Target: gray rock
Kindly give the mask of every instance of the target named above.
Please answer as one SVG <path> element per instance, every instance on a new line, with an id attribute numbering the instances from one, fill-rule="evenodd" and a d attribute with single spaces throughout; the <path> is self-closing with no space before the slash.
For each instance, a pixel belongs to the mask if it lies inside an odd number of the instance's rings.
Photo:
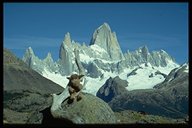
<path id="1" fill-rule="evenodd" d="M 65 36 L 67 39 L 63 40 L 68 42 L 63 42 L 60 47 L 59 57 L 60 61 L 60 63 L 61 67 L 60 67 L 63 72 L 62 71 L 62 75 L 69 75 L 71 74 L 73 70 L 72 61 L 72 52 L 70 48 L 70 46 L 67 46 L 71 43 L 69 42 L 70 40 L 68 38 L 70 37 L 66 36 Z"/>
<path id="2" fill-rule="evenodd" d="M 98 78 L 97 77 L 102 75 L 102 73 L 103 72 L 99 71 L 99 69 L 95 63 L 90 63 L 86 69 L 87 69 L 88 73 L 88 75 L 94 78 Z"/>
<path id="3" fill-rule="evenodd" d="M 169 62 L 167 60 L 171 61 L 175 63 L 176 63 L 174 59 L 163 50 L 158 51 L 154 51 L 150 53 L 147 47 L 148 46 L 144 46 L 142 47 L 141 47 L 137 50 L 132 52 L 126 51 L 128 52 L 124 54 L 124 55 L 129 66 L 135 66 L 139 65 L 143 63 L 149 63 L 153 66 L 159 66 L 163 67 L 167 66 Z"/>
<path id="4" fill-rule="evenodd" d="M 65 100 L 62 104 L 62 109 L 55 111 L 54 116 L 55 119 L 63 119 L 71 121 L 75 124 L 101 124 L 116 123 L 116 118 L 113 111 L 111 109 L 108 105 L 107 103 L 93 95 L 85 93 L 83 93 L 82 98 L 80 101 L 75 101 L 71 103 L 69 103 L 69 99 Z"/>
<path id="5" fill-rule="evenodd" d="M 105 83 L 98 91 L 96 95 L 98 97 L 102 99 L 106 102 L 110 102 L 112 99 L 118 95 L 125 95 L 123 94 L 127 93 L 127 89 L 126 88 L 124 88 L 128 86 L 128 82 L 125 80 L 121 80 L 117 75 L 115 78 L 111 78 L 111 76 Z"/>
<path id="6" fill-rule="evenodd" d="M 11 62 L 6 61 L 4 62 L 3 71 L 3 81 L 4 91 L 15 90 L 28 90 L 38 92 L 40 92 L 44 94 L 47 93 L 60 92 L 61 89 L 62 91 L 62 87 L 47 79 L 43 77 L 38 73 L 27 66 L 26 64 L 16 57 L 11 53 L 7 54 L 5 54 L 7 58 L 12 58 L 12 60 L 16 60 Z"/>
<path id="7" fill-rule="evenodd" d="M 140 68 L 136 68 L 128 74 L 127 73 L 127 77 L 132 76 L 137 74 L 136 71 Z"/>
<path id="8" fill-rule="evenodd" d="M 10 91 L 4 91 L 4 99 L 3 103 L 4 107 L 4 117 L 6 121 L 10 124 L 17 124 L 15 123 L 24 124 L 28 123 L 31 124 L 41 124 L 42 122 L 43 117 L 41 113 L 38 112 L 40 111 L 51 105 L 52 101 L 50 94 L 40 94 L 42 93 L 26 90 L 12 90 Z"/>
<path id="9" fill-rule="evenodd" d="M 164 81 L 161 83 L 155 86 L 154 87 L 154 88 L 158 89 L 168 86 L 172 86 L 169 84 L 178 82 L 180 82 L 178 83 L 186 81 L 187 83 L 187 81 L 183 79 L 187 76 L 188 76 L 188 73 L 183 71 L 187 70 L 189 70 L 185 68 L 188 68 L 188 64 L 184 64 L 179 67 L 174 69 L 166 76 Z M 173 85 L 175 84 L 171 84 Z"/>
<path id="10" fill-rule="evenodd" d="M 28 121 L 30 114 L 31 113 L 24 113 L 15 111 L 5 108 L 3 108 L 3 119 L 5 122 L 3 123 L 10 124 L 26 124 L 27 120 Z"/>
<path id="11" fill-rule="evenodd" d="M 181 66 L 180 68 L 172 70 L 172 72 L 167 76 L 168 80 L 166 80 L 162 83 L 156 86 L 155 89 L 143 89 L 130 91 L 127 93 L 123 95 L 119 95 L 115 97 L 108 103 L 114 111 L 119 111 L 128 109 L 138 111 L 142 111 L 146 112 L 150 114 L 164 116 L 174 118 L 185 118 L 188 114 L 188 106 L 189 100 L 188 95 L 188 73 L 184 71 L 186 70 L 187 66 Z M 170 77 L 170 75 L 175 76 L 175 77 Z M 171 79 L 168 78 L 172 78 L 170 82 L 169 80 Z"/>
<path id="12" fill-rule="evenodd" d="M 163 76 L 165 79 L 167 76 L 167 75 L 159 71 L 157 71 L 156 70 L 155 75 L 159 75 L 158 74 Z"/>
<path id="13" fill-rule="evenodd" d="M 112 60 L 120 60 L 124 58 L 123 54 L 122 53 L 121 49 L 117 40 L 116 34 L 114 32 L 112 33 L 110 28 L 108 24 L 106 23 L 105 23 L 102 25 L 98 28 L 97 28 L 93 34 L 93 36 L 91 40 L 90 45 L 94 45 L 95 44 L 103 48 L 108 52 L 109 56 Z"/>

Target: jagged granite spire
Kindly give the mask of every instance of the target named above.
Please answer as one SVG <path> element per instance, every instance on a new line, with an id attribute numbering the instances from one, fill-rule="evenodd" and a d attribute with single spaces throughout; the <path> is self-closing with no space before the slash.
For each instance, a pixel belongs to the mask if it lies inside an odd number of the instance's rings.
<path id="1" fill-rule="evenodd" d="M 147 47 L 148 46 L 143 46 L 132 52 L 128 52 L 124 54 L 127 62 L 129 66 L 130 65 L 133 66 L 142 64 L 143 63 L 149 63 L 153 66 L 160 66 L 164 67 L 168 65 L 170 63 L 175 63 L 176 66 L 177 64 L 175 62 L 174 58 L 173 58 L 167 53 L 163 50 L 157 51 L 153 51 L 150 53 Z"/>
<path id="2" fill-rule="evenodd" d="M 69 75 L 72 71 L 72 54 L 71 56 L 70 50 L 68 44 L 65 43 L 67 42 L 69 43 L 67 39 L 69 39 L 68 37 L 70 36 L 66 36 L 66 37 L 64 41 L 61 45 L 60 47 L 59 56 L 61 68 L 62 75 Z"/>
<path id="3" fill-rule="evenodd" d="M 50 52 L 48 52 L 47 56 L 44 60 L 44 62 L 49 63 L 53 63 L 53 61 L 52 56 Z"/>
<path id="4" fill-rule="evenodd" d="M 25 53 L 22 59 L 29 67 L 31 67 L 33 63 L 33 59 L 35 58 L 35 55 L 32 48 L 30 47 L 28 48 L 27 48 Z"/>
<path id="5" fill-rule="evenodd" d="M 149 58 L 149 54 L 150 56 L 149 51 L 146 45 L 143 46 L 138 49 L 138 50 L 141 54 L 142 57 L 145 62 L 148 62 Z"/>
<path id="6" fill-rule="evenodd" d="M 109 25 L 106 23 L 104 23 L 104 24 L 97 28 L 93 34 L 90 44 L 90 45 L 94 45 L 95 44 L 99 46 L 108 52 L 109 56 L 112 60 L 120 60 L 124 58 L 124 56 L 123 55 L 117 39 L 115 32 L 112 32 Z"/>
<path id="7" fill-rule="evenodd" d="M 34 54 L 34 52 L 32 48 L 30 47 L 27 49 L 26 50 L 25 55 L 29 56 L 33 56 Z"/>
<path id="8" fill-rule="evenodd" d="M 42 61 L 41 59 L 40 59 L 36 56 L 35 55 L 32 48 L 30 46 L 27 50 L 26 48 L 26 51 L 22 59 L 28 66 L 36 71 L 41 74 L 44 69 L 44 65 L 45 66 Z"/>
<path id="9" fill-rule="evenodd" d="M 65 35 L 65 37 L 63 42 L 69 47 L 71 46 L 71 40 L 70 33 L 68 31 Z"/>

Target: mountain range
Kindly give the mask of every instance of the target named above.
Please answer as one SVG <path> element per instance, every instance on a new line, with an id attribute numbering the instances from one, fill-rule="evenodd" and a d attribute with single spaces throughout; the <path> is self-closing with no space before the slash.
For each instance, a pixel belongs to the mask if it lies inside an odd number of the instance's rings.
<path id="1" fill-rule="evenodd" d="M 98 98 L 99 97 L 108 103 L 114 111 L 130 110 L 139 111 L 154 115 L 159 115 L 167 117 L 176 118 L 184 118 L 188 115 L 189 109 L 188 111 L 189 105 L 188 82 L 189 78 L 188 73 L 188 64 L 184 64 L 179 67 L 174 69 L 166 76 L 164 81 L 156 85 L 151 89 L 140 89 L 129 91 L 126 90 L 126 88 L 127 84 L 125 80 L 121 80 L 118 76 L 114 78 L 109 78 L 106 82 L 99 90 L 97 93 Z"/>
<path id="2" fill-rule="evenodd" d="M 45 77 L 64 87 L 66 86 L 67 79 L 64 77 L 76 72 L 78 73 L 78 69 L 75 63 L 74 54 L 74 50 L 76 47 L 79 51 L 80 60 L 85 70 L 88 82 L 87 84 L 94 82 L 98 85 L 87 87 L 87 92 L 91 92 L 95 95 L 98 90 L 105 82 L 109 77 L 114 77 L 118 75 L 123 79 L 128 81 L 129 85 L 127 89 L 131 90 L 139 88 L 151 88 L 155 85 L 163 81 L 165 78 L 164 76 L 168 74 L 171 70 L 180 66 L 174 61 L 176 60 L 163 50 L 149 52 L 147 46 L 143 46 L 134 51 L 128 51 L 124 54 L 121 49 L 115 32 L 113 32 L 108 24 L 104 23 L 96 29 L 93 33 L 92 37 L 88 46 L 85 43 L 81 44 L 71 39 L 70 33 L 66 34 L 62 43 L 59 50 L 59 58 L 57 61 L 53 61 L 51 54 L 52 53 L 48 53 L 46 58 L 41 60 L 35 54 L 32 48 L 30 47 L 27 49 L 22 59 L 27 65 Z M 134 76 L 133 78 L 130 74 L 133 70 L 137 72 L 142 72 Z M 143 77 L 143 82 L 137 82 L 138 78 L 142 79 Z M 147 76 L 151 75 L 150 80 Z M 158 74 L 154 72 L 160 72 Z"/>
<path id="3" fill-rule="evenodd" d="M 79 50 L 81 62 L 83 63 L 84 67 L 87 71 L 87 75 L 95 78 L 100 77 L 103 73 L 103 71 L 120 73 L 123 72 L 123 69 L 132 67 L 137 66 L 144 63 L 149 63 L 153 66 L 157 66 L 165 67 L 171 64 L 175 66 L 179 65 L 175 62 L 174 58 L 169 55 L 164 50 L 149 52 L 147 46 L 140 47 L 138 50 L 131 52 L 129 50 L 123 54 L 121 49 L 117 38 L 115 32 L 112 32 L 111 29 L 107 23 L 104 24 L 97 28 L 94 32 L 90 42 L 89 47 L 84 44 L 81 45 L 73 40 L 71 40 L 70 33 L 66 33 L 64 40 L 61 44 L 59 51 L 59 59 L 54 63 L 50 53 L 49 52 L 47 56 L 44 60 L 40 60 L 34 53 L 31 47 L 28 48 L 23 58 L 23 60 L 27 65 L 31 67 L 37 71 L 41 74 L 45 69 L 51 72 L 56 72 L 62 75 L 70 75 L 73 71 L 77 71 L 77 67 L 74 64 L 74 49 L 76 48 Z"/>

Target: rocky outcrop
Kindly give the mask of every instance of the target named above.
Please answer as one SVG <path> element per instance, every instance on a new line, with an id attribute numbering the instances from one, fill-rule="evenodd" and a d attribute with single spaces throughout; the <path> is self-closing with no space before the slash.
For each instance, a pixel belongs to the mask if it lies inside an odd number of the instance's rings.
<path id="1" fill-rule="evenodd" d="M 45 69 L 49 71 L 50 72 L 58 72 L 58 64 L 52 60 L 54 59 L 52 58 L 51 53 L 48 53 L 46 58 L 42 60 L 37 57 L 34 52 L 32 48 L 30 46 L 27 50 L 26 48 L 26 51 L 22 59 L 27 65 L 30 69 L 31 68 L 40 74 L 42 74 Z"/>
<path id="2" fill-rule="evenodd" d="M 4 65 L 3 69 L 4 69 L 3 73 L 4 77 L 3 80 L 4 90 L 34 90 L 38 92 L 45 93 L 50 93 L 56 91 L 56 92 L 61 90 L 59 89 L 62 89 L 62 87 L 47 79 L 42 76 L 33 70 L 27 67 L 25 68 L 19 66 L 13 65 Z"/>
<path id="3" fill-rule="evenodd" d="M 50 94 L 49 93 L 45 94 L 41 93 L 31 90 L 11 90 L 7 91 L 4 91 L 3 98 L 3 117 L 6 122 L 4 123 L 9 124 L 40 124 L 42 123 L 43 115 L 41 114 L 41 110 L 43 110 L 47 107 L 51 105 L 52 101 L 52 98 Z M 53 93 L 55 93 L 54 90 Z"/>
<path id="4" fill-rule="evenodd" d="M 59 62 L 61 63 L 59 63 L 61 67 L 60 68 L 60 73 L 63 75 L 68 75 L 72 73 L 72 67 L 73 69 L 72 64 L 72 55 L 70 47 L 65 44 L 66 43 L 68 42 L 63 42 L 60 47 L 59 58 L 60 59 Z"/>
<path id="5" fill-rule="evenodd" d="M 108 52 L 109 56 L 112 60 L 120 60 L 124 58 L 123 54 L 122 53 L 121 49 L 117 40 L 117 38 L 115 32 L 112 32 L 108 24 L 106 23 L 105 23 L 102 25 L 98 28 L 97 28 L 93 34 L 93 36 L 91 40 L 90 45 L 94 45 L 95 44 L 101 47 L 102 48 L 103 48 Z"/>
<path id="6" fill-rule="evenodd" d="M 127 93 L 127 89 L 126 88 L 124 88 L 128 86 L 128 82 L 125 80 L 120 79 L 117 75 L 115 78 L 111 78 L 111 76 L 99 90 L 96 95 L 98 97 L 102 99 L 106 102 L 110 102 L 113 98 L 119 95 L 125 95 L 123 94 Z"/>
<path id="7" fill-rule="evenodd" d="M 188 115 L 188 104 L 189 100 L 188 93 L 188 84 L 189 86 L 188 79 L 189 81 L 188 74 L 188 64 L 184 64 L 180 67 L 172 70 L 170 74 L 166 75 L 164 75 L 165 79 L 163 82 L 155 86 L 154 89 L 140 89 L 129 91 L 127 91 L 123 86 L 120 92 L 124 92 L 123 94 L 119 93 L 118 95 L 114 95 L 114 91 L 115 92 L 120 89 L 115 88 L 111 85 L 113 85 L 112 79 L 108 79 L 106 83 L 100 89 L 97 94 L 97 96 L 106 101 L 114 111 L 131 110 L 137 111 L 141 111 L 149 114 L 156 115 L 164 116 L 174 118 L 186 118 Z M 136 72 L 134 71 L 127 75 L 132 75 Z"/>
<path id="8" fill-rule="evenodd" d="M 3 66 L 10 65 L 15 65 L 22 66 L 26 68 L 27 66 L 23 61 L 18 58 L 9 50 L 5 48 L 3 50 Z"/>
<path id="9" fill-rule="evenodd" d="M 97 77 L 102 75 L 102 73 L 99 69 L 99 67 L 94 63 L 92 63 L 87 66 L 89 67 L 86 67 L 87 71 L 89 72 L 88 75 L 94 78 L 98 78 Z"/>
<path id="10" fill-rule="evenodd" d="M 188 104 L 189 100 L 188 95 L 188 79 L 189 81 L 188 74 L 188 65 L 184 65 L 179 68 L 175 69 L 166 77 L 165 81 L 155 87 L 155 89 L 144 89 L 129 91 L 130 92 L 123 94 L 125 95 L 119 95 L 115 97 L 108 103 L 114 111 L 120 111 L 129 109 L 132 110 L 139 111 L 143 111 L 147 113 L 155 115 L 159 115 L 174 118 L 183 118 L 187 117 L 188 113 Z"/>
<path id="11" fill-rule="evenodd" d="M 29 90 L 12 90 L 10 91 L 4 91 L 4 98 L 3 102 L 4 108 L 3 106 L 4 115 L 4 119 L 10 124 L 27 124 L 25 123 L 34 124 L 40 124 L 42 119 L 42 114 L 41 116 L 40 111 L 51 105 L 51 98 L 50 94 L 43 94 L 35 91 Z M 33 118 L 35 115 L 35 119 Z"/>
<path id="12" fill-rule="evenodd" d="M 80 101 L 78 101 L 71 103 L 70 104 L 69 99 L 66 99 L 62 104 L 60 109 L 54 112 L 53 118 L 57 120 L 63 120 L 69 122 L 67 123 L 71 122 L 74 124 L 107 124 L 116 123 L 116 118 L 113 111 L 111 109 L 108 105 L 108 104 L 103 101 L 95 96 L 91 95 L 92 94 L 83 93 L 82 98 Z"/>
<path id="13" fill-rule="evenodd" d="M 69 48 L 71 46 L 72 40 L 71 42 L 71 37 L 69 32 L 68 31 L 65 35 L 63 43 L 64 42 Z"/>
<path id="14" fill-rule="evenodd" d="M 168 86 L 170 87 L 171 85 L 173 86 L 174 84 L 174 86 L 178 85 L 179 87 L 179 84 L 177 84 L 182 82 L 184 85 L 184 82 L 187 86 L 188 85 L 188 81 L 184 79 L 187 77 L 188 77 L 188 69 L 189 71 L 188 67 L 188 63 L 186 63 L 182 65 L 178 68 L 173 69 L 168 75 L 167 77 L 166 75 L 166 79 L 161 83 L 153 87 L 156 89 L 160 89 Z"/>
<path id="15" fill-rule="evenodd" d="M 62 87 L 47 79 L 43 77 L 35 71 L 33 70 L 29 67 L 21 60 L 11 53 L 10 51 L 8 52 L 4 50 L 5 55 L 7 55 L 3 57 L 6 57 L 4 62 L 3 71 L 3 79 L 4 91 L 13 90 L 31 90 L 43 93 L 59 92 Z M 12 62 L 11 62 L 6 59 L 11 58 L 12 58 Z M 43 83 L 45 84 L 42 84 Z"/>
<path id="16" fill-rule="evenodd" d="M 34 62 L 33 63 L 35 56 L 35 55 L 32 48 L 30 46 L 27 50 L 26 48 L 26 51 L 22 59 L 27 65 L 29 67 L 34 68 L 32 66 Z"/>
<path id="17" fill-rule="evenodd" d="M 173 58 L 167 53 L 163 50 L 157 51 L 153 51 L 150 53 L 147 47 L 148 46 L 142 46 L 144 47 L 140 47 L 139 49 L 132 52 L 128 51 L 124 55 L 129 66 L 134 66 L 139 65 L 143 63 L 149 63 L 153 66 L 157 66 L 157 67 L 159 66 L 164 67 L 170 64 L 171 63 L 175 63 L 175 66 L 179 65 L 175 62 L 174 58 Z"/>

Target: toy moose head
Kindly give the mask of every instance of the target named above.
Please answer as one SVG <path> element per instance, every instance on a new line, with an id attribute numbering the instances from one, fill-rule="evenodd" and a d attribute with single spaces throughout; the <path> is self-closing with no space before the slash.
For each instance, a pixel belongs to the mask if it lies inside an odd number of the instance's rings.
<path id="1" fill-rule="evenodd" d="M 73 100 L 77 100 L 77 101 L 81 99 L 82 99 L 82 97 L 80 93 L 79 92 L 83 87 L 83 85 L 79 82 L 81 82 L 81 78 L 85 75 L 81 75 L 73 74 L 69 77 L 66 78 L 69 79 L 69 83 L 68 84 L 69 88 L 68 88 L 70 95 L 70 100 L 75 101 Z"/>

